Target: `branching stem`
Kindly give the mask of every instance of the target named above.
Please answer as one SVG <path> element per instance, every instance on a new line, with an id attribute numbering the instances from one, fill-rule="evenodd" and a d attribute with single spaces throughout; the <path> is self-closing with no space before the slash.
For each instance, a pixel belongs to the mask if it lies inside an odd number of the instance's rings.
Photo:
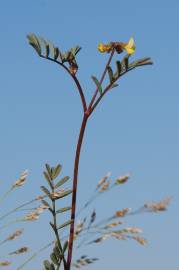
<path id="1" fill-rule="evenodd" d="M 76 207 L 77 183 L 78 185 L 78 172 L 79 164 L 81 149 L 85 131 L 86 126 L 88 119 L 91 114 L 91 112 L 90 111 L 93 104 L 98 93 L 98 89 L 96 89 L 88 108 L 84 113 L 79 135 L 77 145 L 75 157 L 74 168 L 73 184 L 72 203 L 71 218 L 72 222 L 70 228 L 70 232 L 68 248 L 67 266 L 67 270 L 70 270 L 72 257 L 73 249 L 74 228 L 75 221 Z M 114 50 L 113 49 L 110 55 L 110 56 L 103 73 L 100 82 L 101 85 L 103 81 L 107 72 L 107 69 L 110 64 L 111 61 L 114 54 Z"/>
<path id="2" fill-rule="evenodd" d="M 64 270 L 70 270 L 71 266 L 72 256 L 73 250 L 74 230 L 76 210 L 76 198 L 77 194 L 78 174 L 79 164 L 81 149 L 83 141 L 86 126 L 88 119 L 93 112 L 96 107 L 103 97 L 111 88 L 113 83 L 109 83 L 99 97 L 96 100 L 97 94 L 98 96 L 99 89 L 97 88 L 94 93 L 88 107 L 87 106 L 86 100 L 84 94 L 84 92 L 78 79 L 75 74 L 72 74 L 68 68 L 68 67 L 56 60 L 50 57 L 47 58 L 47 59 L 58 64 L 63 67 L 72 78 L 74 81 L 77 87 L 78 91 L 79 92 L 82 104 L 84 113 L 83 114 L 83 118 L 78 138 L 76 150 L 74 163 L 73 186 L 72 199 L 71 220 L 72 222 L 70 226 L 70 231 L 68 245 L 68 249 L 67 262 L 63 256 Z M 62 250 L 60 239 L 58 234 L 58 230 L 56 224 L 55 201 L 53 201 L 54 225 L 54 230 L 59 248 Z M 113 49 L 109 57 L 108 61 L 106 65 L 103 73 L 100 80 L 100 84 L 101 86 L 103 82 L 107 72 L 109 66 L 112 60 L 115 50 L 116 49 Z M 46 58 L 45 56 L 41 55 L 42 58 Z"/>
<path id="3" fill-rule="evenodd" d="M 53 228 L 56 238 L 57 243 L 61 253 L 63 252 L 63 249 L 62 248 L 60 239 L 57 227 L 57 223 L 56 208 L 55 199 L 53 199 L 52 202 L 52 208 L 53 212 L 52 210 L 53 216 Z M 67 270 L 67 264 L 64 256 L 63 255 L 62 253 L 63 258 L 62 258 L 64 266 L 64 270 Z M 52 192 L 54 192 L 54 186 L 52 189 Z"/>

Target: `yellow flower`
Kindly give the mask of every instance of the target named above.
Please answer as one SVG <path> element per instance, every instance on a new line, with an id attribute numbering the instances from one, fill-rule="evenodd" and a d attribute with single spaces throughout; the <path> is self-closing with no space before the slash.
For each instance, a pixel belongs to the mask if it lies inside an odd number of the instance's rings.
<path id="1" fill-rule="evenodd" d="M 105 51 L 105 49 L 104 44 L 100 43 L 98 45 L 98 50 L 102 53 L 106 52 Z"/>
<path id="2" fill-rule="evenodd" d="M 135 53 L 136 45 L 135 47 L 134 39 L 131 37 L 128 43 L 123 46 L 123 47 L 127 52 L 130 56 L 131 55 Z"/>
<path id="3" fill-rule="evenodd" d="M 110 52 L 111 50 L 111 45 L 110 44 L 106 44 L 100 43 L 99 42 L 98 49 L 101 53 Z"/>

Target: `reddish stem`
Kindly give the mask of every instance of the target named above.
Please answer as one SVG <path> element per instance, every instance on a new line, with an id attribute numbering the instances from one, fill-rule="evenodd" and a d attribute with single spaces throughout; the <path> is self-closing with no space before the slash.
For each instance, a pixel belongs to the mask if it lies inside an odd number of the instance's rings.
<path id="1" fill-rule="evenodd" d="M 73 246 L 74 228 L 75 217 L 76 207 L 76 199 L 77 191 L 78 173 L 79 163 L 81 148 L 83 140 L 85 129 L 87 122 L 88 118 L 88 114 L 84 114 L 83 120 L 82 122 L 78 140 L 76 151 L 74 167 L 74 173 L 73 184 L 72 203 L 71 218 L 72 222 L 70 228 L 70 232 L 68 248 L 67 266 L 67 270 L 70 270 L 71 263 L 72 257 Z"/>
<path id="2" fill-rule="evenodd" d="M 84 109 L 84 113 L 83 120 L 81 126 L 79 135 L 78 140 L 75 157 L 74 168 L 73 184 L 72 203 L 71 218 L 72 222 L 70 226 L 70 231 L 68 247 L 67 266 L 65 270 L 70 270 L 73 250 L 74 227 L 75 220 L 76 206 L 76 204 L 77 186 L 78 180 L 78 174 L 79 162 L 81 150 L 82 142 L 83 142 L 84 134 L 87 122 L 88 119 L 92 112 L 92 107 L 98 93 L 98 87 L 95 92 L 89 105 L 88 109 L 86 109 L 86 106 L 85 97 L 83 101 L 83 91 L 78 91 L 82 93 L 80 94 L 82 101 Z M 114 54 L 114 49 L 113 49 L 110 56 L 103 73 L 100 82 L 101 85 L 103 81 L 107 72 L 107 69 L 110 64 L 111 61 Z M 75 79 L 78 89 L 80 88 L 77 81 Z"/>

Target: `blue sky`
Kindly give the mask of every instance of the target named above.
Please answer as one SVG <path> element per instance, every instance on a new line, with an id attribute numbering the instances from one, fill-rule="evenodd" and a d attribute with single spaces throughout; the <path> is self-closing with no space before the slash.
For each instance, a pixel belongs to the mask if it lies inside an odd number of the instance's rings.
<path id="1" fill-rule="evenodd" d="M 12 1 L 1 1 L 0 18 L 0 29 L 1 35 L 0 54 L 1 58 L 0 65 L 0 112 L 1 134 L 0 146 L 1 168 L 1 195 L 24 169 L 29 169 L 29 179 L 26 186 L 12 195 L 4 204 L 5 211 L 39 194 L 39 188 L 44 182 L 42 175 L 45 163 L 55 164 L 59 163 L 63 164 L 63 173 L 72 177 L 75 146 L 82 114 L 81 104 L 75 86 L 67 75 L 55 65 L 39 58 L 28 44 L 26 35 L 33 32 L 50 40 L 64 50 L 76 45 L 83 46 L 78 58 L 80 67 L 78 75 L 84 88 L 88 102 L 94 90 L 91 75 L 100 76 L 107 58 L 96 50 L 98 42 L 118 41 L 127 41 L 132 35 L 135 39 L 137 49 L 133 59 L 148 56 L 152 57 L 155 64 L 151 67 L 145 67 L 131 72 L 121 79 L 120 86 L 106 96 L 88 123 L 81 157 L 79 179 L 78 205 L 82 204 L 89 197 L 100 178 L 110 171 L 114 180 L 117 176 L 130 172 L 132 177 L 126 185 L 102 198 L 93 205 L 96 209 L 100 219 L 114 211 L 126 207 L 139 208 L 144 202 L 160 200 L 167 196 L 173 196 L 173 201 L 168 211 L 160 215 L 140 215 L 128 219 L 126 226 L 141 226 L 144 230 L 144 235 L 150 242 L 147 247 L 142 247 L 131 241 L 124 242 L 106 241 L 103 246 L 83 249 L 85 254 L 100 257 L 100 261 L 90 267 L 95 270 L 100 267 L 105 270 L 112 266 L 125 269 L 164 269 L 175 268 L 178 264 L 177 252 L 179 219 L 177 218 L 179 189 L 178 185 L 179 133 L 178 117 L 179 113 L 178 74 L 178 62 L 179 58 L 178 45 L 178 16 L 179 4 L 177 0 L 165 1 L 100 1 L 66 1 L 48 0 Z M 49 216 L 45 213 L 38 223 L 27 225 L 27 232 L 21 241 L 31 245 L 34 250 L 46 244 L 52 236 L 48 227 Z M 49 249 L 25 268 L 29 270 L 33 267 L 41 269 L 39 264 L 49 252 Z M 17 264 L 26 259 L 25 255 Z"/>

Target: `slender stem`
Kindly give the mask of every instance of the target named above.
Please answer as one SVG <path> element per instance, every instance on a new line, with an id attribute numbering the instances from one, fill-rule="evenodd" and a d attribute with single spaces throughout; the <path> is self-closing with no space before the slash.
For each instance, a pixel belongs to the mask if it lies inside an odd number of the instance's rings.
<path id="1" fill-rule="evenodd" d="M 85 99 L 82 88 L 79 82 L 79 81 L 75 75 L 73 75 L 70 73 L 76 84 L 79 91 L 79 92 L 81 99 L 83 107 L 84 113 L 87 109 L 86 100 Z"/>
<path id="2" fill-rule="evenodd" d="M 83 107 L 84 113 L 87 109 L 87 107 L 85 97 L 83 91 L 83 90 L 79 81 L 75 74 L 72 74 L 68 68 L 62 63 L 61 63 L 54 59 L 50 57 L 46 58 L 45 56 L 41 55 L 39 56 L 42 58 L 44 58 L 56 63 L 64 68 L 70 76 L 71 76 L 75 83 L 79 92 L 81 100 Z"/>
<path id="3" fill-rule="evenodd" d="M 52 202 L 52 206 L 53 212 L 52 210 L 53 216 L 53 223 L 54 227 L 53 227 L 57 242 L 59 248 L 61 252 L 61 254 L 63 250 L 61 244 L 60 238 L 58 233 L 57 224 L 56 209 L 55 199 L 53 199 Z M 64 266 L 64 270 L 68 269 L 67 268 L 67 266 L 65 258 L 62 253 L 63 258 L 62 258 Z M 52 192 L 54 192 L 54 187 L 53 185 Z M 58 265 L 57 268 L 58 269 L 59 269 Z"/>
<path id="4" fill-rule="evenodd" d="M 87 106 L 86 101 L 83 90 L 80 83 L 75 74 L 72 74 L 68 68 L 63 64 L 52 58 L 48 57 L 47 59 L 58 64 L 64 68 L 72 78 L 76 84 L 78 90 L 80 95 L 81 100 L 83 107 L 84 115 L 80 131 L 76 150 L 74 166 L 73 188 L 72 197 L 72 203 L 71 218 L 72 222 L 70 227 L 70 231 L 68 249 L 68 251 L 67 264 L 66 261 L 63 261 L 65 270 L 70 270 L 72 256 L 73 246 L 74 225 L 75 220 L 76 204 L 77 183 L 78 179 L 78 170 L 80 155 L 82 143 L 84 135 L 84 133 L 88 117 L 89 117 L 89 111 L 87 110 Z M 59 237 L 58 232 L 55 228 L 54 231 L 56 235 L 57 241 L 60 245 L 60 241 Z M 56 216 L 54 216 L 54 226 L 56 229 Z M 45 56 L 41 55 L 39 55 L 43 58 L 47 58 Z M 55 209 L 55 205 L 53 202 L 53 210 Z"/>
<path id="5" fill-rule="evenodd" d="M 110 64 L 115 51 L 114 48 L 111 52 L 109 59 L 106 65 L 105 69 L 103 73 L 100 81 L 100 84 L 101 86 L 104 79 L 107 72 L 107 70 Z M 93 105 L 93 104 L 98 93 L 98 87 L 95 92 L 89 105 L 88 110 L 90 110 Z"/>
<path id="6" fill-rule="evenodd" d="M 70 226 L 70 232 L 69 237 L 68 248 L 67 263 L 64 258 L 64 269 L 66 270 L 70 270 L 73 250 L 74 230 L 76 207 L 77 185 L 78 183 L 78 172 L 80 156 L 82 144 L 86 127 L 87 121 L 89 117 L 102 98 L 111 87 L 111 84 L 109 84 L 101 95 L 97 100 L 95 103 L 95 100 L 98 93 L 98 87 L 96 90 L 87 109 L 87 107 L 86 102 L 82 87 L 81 87 L 80 83 L 75 75 L 71 73 L 69 69 L 62 63 L 59 62 L 49 57 L 47 59 L 60 65 L 61 66 L 68 72 L 75 82 L 80 95 L 83 107 L 84 113 L 82 122 L 78 139 L 76 150 L 74 166 L 73 184 L 72 201 L 71 220 L 72 222 Z M 104 79 L 114 54 L 115 50 L 113 49 L 111 52 L 110 56 L 103 73 L 100 81 L 100 85 L 102 85 Z M 56 215 L 54 214 L 54 229 L 56 236 L 58 244 L 59 243 L 60 248 L 61 250 L 60 238 L 59 240 L 58 230 L 56 229 Z M 53 204 L 53 211 L 55 214 L 55 201 Z M 41 56 L 43 58 L 47 58 L 42 55 Z"/>
<path id="7" fill-rule="evenodd" d="M 81 148 L 83 140 L 85 130 L 88 118 L 91 113 L 90 112 L 92 106 L 98 93 L 98 88 L 97 88 L 93 96 L 90 104 L 89 105 L 88 109 L 84 110 L 84 114 L 79 135 L 78 140 L 76 151 L 74 167 L 73 187 L 72 199 L 72 203 L 71 218 L 72 222 L 70 227 L 70 231 L 68 249 L 67 266 L 67 270 L 70 270 L 72 257 L 73 249 L 74 226 L 75 221 L 76 207 L 77 184 L 78 182 L 78 171 L 79 163 Z M 107 63 L 104 71 L 101 78 L 100 83 L 101 85 L 102 83 L 106 74 L 108 66 L 109 66 L 111 61 L 114 54 L 114 50 L 112 50 L 111 54 Z"/>
<path id="8" fill-rule="evenodd" d="M 70 227 L 70 231 L 68 249 L 67 266 L 67 270 L 70 270 L 71 262 L 72 258 L 73 246 L 74 228 L 75 217 L 76 209 L 76 199 L 77 191 L 78 175 L 78 171 L 79 163 L 81 148 L 83 140 L 85 130 L 88 118 L 88 114 L 84 114 L 83 120 L 82 122 L 77 145 L 75 158 L 74 169 L 73 185 L 72 202 L 71 218 L 72 222 Z"/>

